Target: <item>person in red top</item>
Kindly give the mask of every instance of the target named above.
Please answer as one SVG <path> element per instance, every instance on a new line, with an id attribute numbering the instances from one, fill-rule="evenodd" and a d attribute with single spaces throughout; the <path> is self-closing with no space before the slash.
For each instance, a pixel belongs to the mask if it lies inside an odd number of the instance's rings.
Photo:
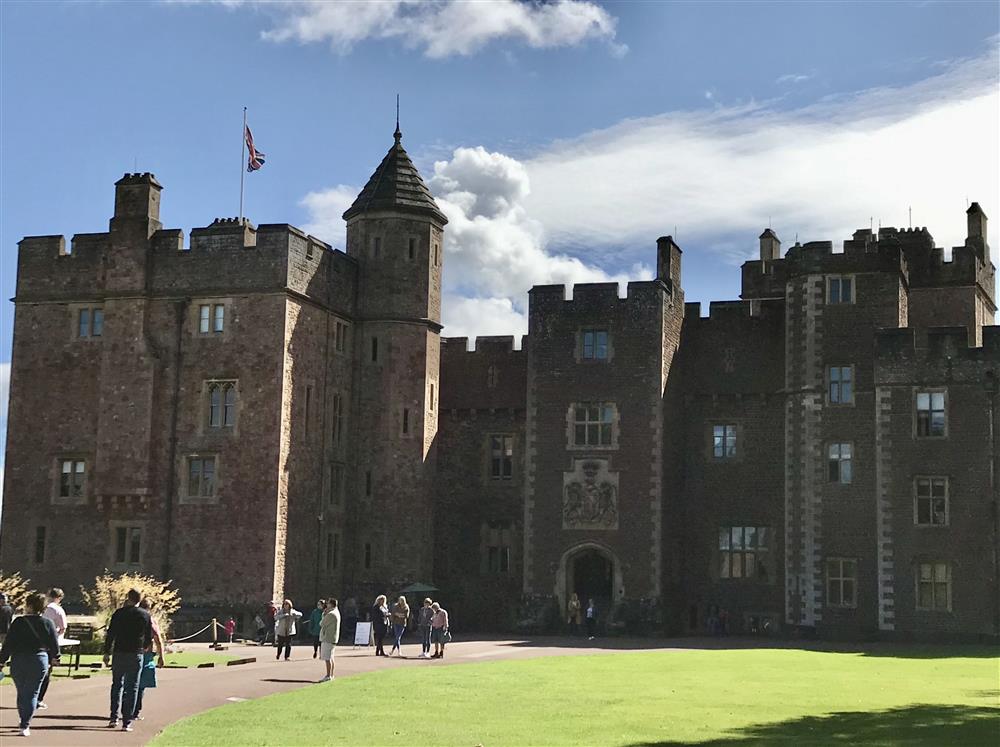
<path id="1" fill-rule="evenodd" d="M 233 642 L 233 638 L 236 627 L 235 620 L 231 617 L 229 617 L 224 625 L 224 629 L 226 634 L 228 638 L 228 642 L 231 643 Z"/>

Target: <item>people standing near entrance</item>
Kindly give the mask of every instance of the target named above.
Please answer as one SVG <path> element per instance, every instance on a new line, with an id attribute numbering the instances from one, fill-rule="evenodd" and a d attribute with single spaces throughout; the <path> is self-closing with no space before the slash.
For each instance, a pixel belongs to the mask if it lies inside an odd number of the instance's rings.
<path id="1" fill-rule="evenodd" d="M 224 630 L 227 636 L 229 644 L 233 643 L 233 639 L 236 628 L 236 623 L 233 617 L 230 616 L 224 625 Z"/>
<path id="2" fill-rule="evenodd" d="M 313 649 L 313 658 L 317 658 L 320 646 L 320 625 L 326 606 L 326 600 L 320 598 L 312 611 L 309 620 L 307 624 L 309 633 L 312 639 Z"/>
<path id="3" fill-rule="evenodd" d="M 324 661 L 326 674 L 319 682 L 326 682 L 334 679 L 335 657 L 335 652 L 339 639 L 340 634 L 341 618 L 337 599 L 330 597 L 325 603 L 319 628 L 320 652 L 320 658 Z"/>
<path id="4" fill-rule="evenodd" d="M 593 598 L 590 598 L 585 612 L 586 625 L 588 637 L 589 640 L 594 640 L 595 636 L 597 619 L 597 609 Z"/>
<path id="5" fill-rule="evenodd" d="M 64 594 L 62 588 L 54 587 L 48 591 L 48 603 L 43 613 L 44 617 L 54 624 L 58 641 L 64 638 L 67 627 L 67 616 L 61 605 Z M 44 701 L 51 681 L 52 671 L 53 671 L 51 663 L 42 683 L 38 697 L 37 710 L 44 710 L 49 707 Z"/>
<path id="6" fill-rule="evenodd" d="M 404 596 L 400 596 L 392 608 L 390 616 L 394 635 L 394 644 L 391 650 L 390 655 L 394 652 L 401 657 L 401 639 L 405 633 L 410 614 L 410 610 Z"/>
<path id="7" fill-rule="evenodd" d="M 110 662 L 112 670 L 109 728 L 117 728 L 119 721 L 119 711 L 122 717 L 122 730 L 132 731 L 140 675 L 145 652 L 152 642 L 152 627 L 149 613 L 138 606 L 141 600 L 139 589 L 133 588 L 128 591 L 125 605 L 113 613 L 106 633 L 103 659 L 106 667 Z"/>
<path id="8" fill-rule="evenodd" d="M 431 639 L 435 647 L 435 652 L 431 658 L 444 658 L 445 645 L 451 638 L 449 630 L 449 617 L 447 611 L 441 607 L 439 603 L 435 602 L 430 606 L 433 612 L 431 623 Z"/>
<path id="9" fill-rule="evenodd" d="M 418 629 L 421 639 L 422 651 L 419 657 L 427 659 L 431 658 L 430 650 L 431 648 L 431 623 L 434 612 L 432 608 L 432 600 L 429 598 L 424 598 L 422 606 L 418 612 L 417 617 L 417 623 Z"/>
<path id="10" fill-rule="evenodd" d="M 19 717 L 19 728 L 21 735 L 26 737 L 30 735 L 30 722 L 37 708 L 39 692 L 44 678 L 52 665 L 59 661 L 59 648 L 55 628 L 50 620 L 42 616 L 46 603 L 46 597 L 40 594 L 31 594 L 25 601 L 26 614 L 11 621 L 6 637 L 0 649 L 0 671 L 9 659 L 11 663 L 11 674 L 16 690 L 16 705 Z"/>
<path id="11" fill-rule="evenodd" d="M 567 605 L 567 624 L 572 635 L 578 635 L 581 621 L 581 603 L 577 593 L 573 592 Z"/>
<path id="12" fill-rule="evenodd" d="M 284 658 L 287 662 L 290 658 L 291 642 L 297 631 L 297 621 L 304 615 L 294 608 L 290 599 L 285 599 L 282 603 L 281 609 L 276 613 L 275 632 L 277 643 L 276 661 L 281 658 L 282 650 L 284 650 Z"/>
<path id="13" fill-rule="evenodd" d="M 385 595 L 379 595 L 375 600 L 371 610 L 372 626 L 376 647 L 375 656 L 386 656 L 383 646 L 388 627 L 389 611 L 386 604 L 387 598 Z"/>
<path id="14" fill-rule="evenodd" d="M 161 668 L 165 666 L 164 657 L 164 645 L 160 629 L 156 620 L 152 613 L 154 604 L 147 598 L 143 598 L 140 602 L 139 607 L 149 613 L 150 617 L 152 639 L 151 644 L 143 653 L 143 664 L 140 674 L 136 702 L 132 720 L 143 720 L 141 713 L 145 688 L 156 688 L 156 667 Z"/>
<path id="15" fill-rule="evenodd" d="M 4 642 L 14 615 L 13 609 L 9 603 L 6 594 L 0 592 L 0 646 Z"/>

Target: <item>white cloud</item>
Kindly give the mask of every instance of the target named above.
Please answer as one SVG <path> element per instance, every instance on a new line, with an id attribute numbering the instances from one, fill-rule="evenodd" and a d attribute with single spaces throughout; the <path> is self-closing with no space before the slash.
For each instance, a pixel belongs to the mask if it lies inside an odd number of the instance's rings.
<path id="1" fill-rule="evenodd" d="M 511 40 L 535 48 L 570 47 L 592 39 L 608 42 L 613 55 L 622 56 L 628 47 L 615 41 L 616 19 L 597 3 L 586 0 L 559 0 L 543 3 L 497 0 L 488 2 L 408 0 L 338 0 L 293 0 L 277 3 L 260 0 L 217 0 L 218 4 L 231 8 L 249 7 L 261 10 L 274 20 L 274 26 L 262 33 L 262 38 L 273 42 L 328 43 L 333 50 L 342 54 L 350 52 L 354 45 L 369 39 L 398 39 L 405 47 L 419 49 L 429 58 L 471 55 L 494 41 Z"/>
<path id="2" fill-rule="evenodd" d="M 586 247 L 581 256 L 632 243 L 646 247 L 651 239 L 678 226 L 682 246 L 706 248 L 739 260 L 755 252 L 756 236 L 769 219 L 787 247 L 797 231 L 802 240 L 842 240 L 870 220 L 906 228 L 908 208 L 912 206 L 914 226 L 927 226 L 941 246 L 950 247 L 964 242 L 966 197 L 980 202 L 991 218 L 990 244 L 997 250 L 1000 221 L 1000 127 L 996 48 L 979 59 L 963 61 L 943 74 L 907 87 L 876 89 L 790 111 L 759 104 L 674 113 L 623 122 L 614 127 L 555 144 L 524 163 L 533 187 L 523 209 L 544 226 L 550 247 Z M 727 245 L 742 235 L 744 253 Z"/>
<path id="3" fill-rule="evenodd" d="M 457 148 L 449 160 L 435 162 L 428 184 L 449 221 L 445 234 L 444 294 L 442 314 L 447 336 L 474 336 L 484 334 L 525 334 L 527 292 L 533 285 L 591 282 L 620 282 L 651 277 L 651 270 L 643 266 L 633 266 L 631 274 L 614 274 L 565 253 L 555 254 L 546 251 L 543 227 L 526 212 L 524 202 L 531 190 L 528 175 L 522 163 L 512 157 L 478 148 Z M 335 244 L 345 230 L 340 216 L 356 195 L 357 190 L 341 185 L 329 190 L 309 193 L 302 202 L 311 215 L 305 230 Z"/>
<path id="4" fill-rule="evenodd" d="M 310 221 L 303 226 L 303 230 L 329 243 L 335 248 L 346 250 L 345 233 L 345 224 L 341 217 L 360 192 L 360 188 L 344 185 L 339 185 L 320 191 L 311 191 L 300 200 L 300 204 L 309 211 Z"/>
<path id="5" fill-rule="evenodd" d="M 780 75 L 775 81 L 775 83 L 780 85 L 785 84 L 796 84 L 809 80 L 813 77 L 807 74 L 793 73 Z"/>

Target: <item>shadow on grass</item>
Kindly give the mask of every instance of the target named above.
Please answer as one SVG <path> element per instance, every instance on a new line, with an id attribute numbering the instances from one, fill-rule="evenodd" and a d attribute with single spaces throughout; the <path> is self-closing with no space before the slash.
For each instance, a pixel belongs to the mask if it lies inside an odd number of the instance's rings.
<path id="1" fill-rule="evenodd" d="M 659 649 L 695 650 L 704 651 L 757 650 L 798 650 L 828 653 L 853 654 L 870 657 L 913 659 L 959 658 L 996 658 L 1000 653 L 998 646 L 987 644 L 926 644 L 907 642 L 881 642 L 859 643 L 833 641 L 729 636 L 719 637 L 651 638 L 601 637 L 589 641 L 585 636 L 532 636 L 523 638 L 498 639 L 493 642 L 502 647 L 527 648 L 568 648 L 580 650 L 590 649 L 596 651 L 637 651 Z M 491 639 L 483 638 L 482 643 Z"/>
<path id="2" fill-rule="evenodd" d="M 910 747 L 938 747 L 942 745 L 996 745 L 1000 729 L 1000 708 L 922 704 L 875 712 L 838 712 L 821 716 L 810 716 L 783 722 L 753 725 L 737 730 L 729 737 L 699 742 L 661 741 L 636 743 L 627 747 L 677 747 L 681 745 L 697 745 L 701 747 L 730 747 L 736 745 L 815 745 L 898 744 Z"/>

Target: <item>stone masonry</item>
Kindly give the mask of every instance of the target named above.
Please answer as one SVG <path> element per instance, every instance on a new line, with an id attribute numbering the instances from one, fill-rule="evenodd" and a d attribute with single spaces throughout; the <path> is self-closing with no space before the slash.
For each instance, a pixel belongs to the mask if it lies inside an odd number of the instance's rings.
<path id="1" fill-rule="evenodd" d="M 968 237 L 947 262 L 926 229 L 859 231 L 836 253 L 831 242 L 797 243 L 785 253 L 771 228 L 760 236 L 760 258 L 743 264 L 741 301 L 711 303 L 707 317 L 683 298 L 680 247 L 668 236 L 656 241 L 656 278 L 638 283 L 534 287 L 529 294 L 529 331 L 522 337 L 442 338 L 441 299 L 446 221 L 403 147 L 397 127 L 392 146 L 348 212 L 346 253 L 287 225 L 220 219 L 185 236 L 160 224 L 161 186 L 151 174 L 127 174 L 115 184 L 114 214 L 106 233 L 24 238 L 19 252 L 0 567 L 67 589 L 70 600 L 104 568 L 173 578 L 191 615 L 253 613 L 266 601 L 289 596 L 306 609 L 316 595 L 356 596 L 364 609 L 376 593 L 394 594 L 413 581 L 435 585 L 458 626 L 467 630 L 545 630 L 565 625 L 569 595 L 594 600 L 604 630 L 822 635 L 827 637 L 996 638 L 1000 632 L 997 458 L 1000 339 L 984 212 L 975 202 L 968 210 Z"/>

